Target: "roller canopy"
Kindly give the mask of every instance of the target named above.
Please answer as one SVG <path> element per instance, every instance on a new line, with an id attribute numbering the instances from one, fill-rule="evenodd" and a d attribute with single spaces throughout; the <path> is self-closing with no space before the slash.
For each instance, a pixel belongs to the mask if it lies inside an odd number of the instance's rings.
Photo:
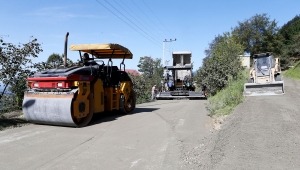
<path id="1" fill-rule="evenodd" d="M 110 43 L 111 44 L 86 44 L 72 45 L 70 46 L 70 50 L 75 51 L 79 51 L 86 52 L 93 55 L 97 58 L 104 59 L 110 59 L 108 58 L 117 59 L 124 59 L 122 58 L 128 59 L 132 59 L 133 56 L 129 49 L 128 49 L 125 47 L 118 44 L 114 44 Z"/>
<path id="2" fill-rule="evenodd" d="M 254 58 L 267 57 L 272 55 L 272 52 L 268 52 L 266 53 L 254 54 L 253 57 Z"/>

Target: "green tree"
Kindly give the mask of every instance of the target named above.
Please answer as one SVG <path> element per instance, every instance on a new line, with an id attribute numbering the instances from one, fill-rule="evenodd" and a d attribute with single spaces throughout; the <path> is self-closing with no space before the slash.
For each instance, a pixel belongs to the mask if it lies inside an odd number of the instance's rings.
<path id="1" fill-rule="evenodd" d="M 281 62 L 282 68 L 287 68 L 289 65 L 293 65 L 291 58 L 296 58 L 300 59 L 300 15 L 296 15 L 293 19 L 284 24 L 279 31 L 279 36 L 280 34 L 283 38 L 283 45 L 281 53 Z"/>
<path id="2" fill-rule="evenodd" d="M 36 69 L 37 72 L 50 69 L 57 68 L 62 65 L 64 64 L 64 54 L 61 55 L 53 53 L 48 58 L 46 62 L 42 62 L 36 63 L 33 64 L 32 68 Z M 78 60 L 75 64 L 71 59 L 67 58 L 67 67 L 71 67 L 72 66 L 80 64 Z"/>
<path id="3" fill-rule="evenodd" d="M 295 35 L 299 35 L 300 33 L 300 15 L 296 15 L 293 19 L 289 21 L 280 28 L 279 33 L 280 34 L 281 34 L 284 39 L 284 45 L 289 45 L 294 43 L 294 41 Z"/>
<path id="4" fill-rule="evenodd" d="M 279 28 L 275 19 L 271 21 L 269 17 L 265 13 L 263 14 L 257 14 L 249 19 L 248 19 L 243 22 L 238 22 L 238 26 L 235 27 L 232 32 L 233 36 L 236 38 L 237 42 L 243 45 L 244 47 L 244 52 L 248 53 L 252 56 L 255 54 L 265 52 L 272 52 L 276 54 L 279 54 L 282 46 L 281 40 L 282 40 L 280 36 L 277 34 L 279 29 Z"/>
<path id="5" fill-rule="evenodd" d="M 7 87 L 14 94 L 12 98 L 9 99 L 12 103 L 9 104 L 9 106 L 14 106 L 16 107 L 11 107 L 16 109 L 21 108 L 24 92 L 26 88 L 26 81 L 25 79 L 29 76 L 33 74 L 32 67 L 33 64 L 32 59 L 38 57 L 38 54 L 43 51 L 40 46 L 41 46 L 37 41 L 37 39 L 34 39 L 27 43 L 23 44 L 19 43 L 17 46 L 11 43 L 6 43 L 0 36 L 0 65 L 1 71 L 0 78 L 0 82 L 2 82 L 4 86 L 4 90 L 0 93 L 0 101 L 5 103 L 8 101 L 3 101 L 7 99 L 7 98 L 3 98 L 4 94 L 7 90 Z"/>
<path id="6" fill-rule="evenodd" d="M 211 57 L 213 54 L 214 49 L 216 48 L 217 44 L 221 42 L 224 38 L 223 36 L 219 34 L 218 36 L 215 36 L 214 41 L 213 39 L 211 43 L 209 43 L 209 46 L 207 50 L 206 48 L 205 52 L 204 50 L 206 57 Z"/>
<path id="7" fill-rule="evenodd" d="M 78 65 L 80 60 L 79 61 L 79 58 L 77 62 L 73 62 L 71 59 L 67 58 L 66 65 L 67 63 L 67 67 L 72 67 L 70 66 Z M 61 55 L 62 64 L 61 65 L 65 64 L 64 63 L 64 54 Z"/>
<path id="8" fill-rule="evenodd" d="M 296 57 L 300 59 L 300 33 L 296 35 L 294 35 L 293 40 L 290 46 L 289 55 L 289 56 L 294 57 Z"/>
<path id="9" fill-rule="evenodd" d="M 151 91 L 148 89 L 149 87 L 148 83 L 147 83 L 145 78 L 142 75 L 130 74 L 129 75 L 133 83 L 133 88 L 136 94 L 136 102 L 137 104 L 144 103 L 150 101 Z"/>
<path id="10" fill-rule="evenodd" d="M 163 67 L 161 63 L 161 59 L 158 59 L 158 58 L 154 60 L 154 71 L 152 81 L 154 85 L 155 83 L 158 87 L 161 83 L 161 79 L 162 81 L 164 71 Z"/>
<path id="11" fill-rule="evenodd" d="M 163 68 L 161 63 L 161 59 L 152 59 L 154 58 L 147 56 L 145 56 L 140 58 L 138 66 L 139 67 L 138 71 L 142 73 L 142 75 L 137 77 L 138 76 L 133 77 L 135 84 L 135 90 L 138 95 L 137 96 L 137 101 L 141 102 L 150 101 L 151 99 L 151 89 L 153 85 L 157 85 L 157 88 L 161 87 L 160 86 L 163 74 Z"/>
<path id="12" fill-rule="evenodd" d="M 215 45 L 210 45 L 210 55 L 203 59 L 203 63 L 201 67 L 197 71 L 195 79 L 200 83 L 200 82 L 204 84 L 207 88 L 210 94 L 214 95 L 228 84 L 230 78 L 237 79 L 243 68 L 242 67 L 241 62 L 238 56 L 239 55 L 243 54 L 244 47 L 240 44 L 236 42 L 235 38 L 233 37 L 231 33 L 227 32 L 221 36 L 215 37 L 217 38 L 211 42 Z"/>
<path id="13" fill-rule="evenodd" d="M 161 63 L 161 59 L 158 58 L 154 59 L 153 58 L 148 56 L 143 56 L 145 57 L 140 57 L 139 64 L 137 66 L 139 67 L 138 71 L 144 74 L 145 76 L 150 77 L 151 77 L 156 74 L 163 73 L 163 68 Z"/>
<path id="14" fill-rule="evenodd" d="M 78 60 L 77 62 L 73 62 L 71 59 L 67 58 L 67 63 L 66 61 L 67 67 L 75 66 L 73 65 L 78 65 Z M 62 58 L 64 61 L 64 54 L 62 54 Z"/>
<path id="15" fill-rule="evenodd" d="M 139 67 L 138 71 L 142 73 L 145 77 L 151 78 L 153 76 L 154 72 L 154 70 L 155 62 L 153 58 L 148 56 L 143 56 L 145 57 L 140 57 L 139 64 L 137 66 Z"/>
<path id="16" fill-rule="evenodd" d="M 285 45 L 282 51 L 281 58 L 281 64 L 284 69 L 288 68 L 288 66 L 293 65 L 291 58 L 296 58 L 300 59 L 300 32 L 298 35 L 294 35 L 288 45 Z"/>
<path id="17" fill-rule="evenodd" d="M 53 68 L 55 68 L 61 65 L 63 65 L 63 56 L 59 56 L 61 55 L 54 53 L 50 55 L 47 60 L 47 64 L 48 64 Z"/>

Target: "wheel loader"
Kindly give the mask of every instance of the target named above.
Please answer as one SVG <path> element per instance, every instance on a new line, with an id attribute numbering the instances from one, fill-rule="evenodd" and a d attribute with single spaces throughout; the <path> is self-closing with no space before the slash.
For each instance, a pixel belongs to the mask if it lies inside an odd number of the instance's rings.
<path id="1" fill-rule="evenodd" d="M 283 78 L 281 72 L 280 63 L 280 59 L 278 58 L 274 58 L 272 52 L 266 52 L 268 53 L 255 54 L 253 57 L 253 67 L 250 71 L 250 77 L 248 83 L 244 83 L 244 96 L 251 96 L 272 95 L 281 95 L 285 93 L 284 90 L 284 83 Z"/>
<path id="2" fill-rule="evenodd" d="M 136 101 L 136 96 L 132 87 L 133 83 L 128 75 L 125 71 L 124 59 L 132 59 L 133 55 L 127 48 L 117 44 L 87 44 L 71 45 L 70 50 L 79 52 L 81 66 L 66 67 L 68 34 L 67 32 L 65 43 L 64 65 L 58 68 L 46 70 L 35 73 L 32 77 L 28 77 L 27 81 L 29 88 L 25 93 L 22 107 L 25 118 L 32 123 L 64 126 L 81 127 L 88 125 L 94 114 L 100 114 L 104 112 L 110 112 L 114 111 L 121 112 L 125 114 L 131 113 L 135 109 Z M 113 59 L 121 59 L 120 68 L 113 66 Z M 105 65 L 103 58 L 107 60 L 107 64 Z M 87 55 L 89 58 L 82 57 Z"/>

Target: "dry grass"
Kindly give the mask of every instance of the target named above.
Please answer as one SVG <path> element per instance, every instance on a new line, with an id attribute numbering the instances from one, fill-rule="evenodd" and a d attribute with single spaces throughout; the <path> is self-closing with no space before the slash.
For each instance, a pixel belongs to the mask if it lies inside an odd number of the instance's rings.
<path id="1" fill-rule="evenodd" d="M 11 112 L 3 114 L 0 117 L 0 131 L 3 130 L 13 128 L 20 127 L 26 125 L 30 124 L 29 123 L 23 116 L 21 111 L 13 111 L 15 112 Z"/>

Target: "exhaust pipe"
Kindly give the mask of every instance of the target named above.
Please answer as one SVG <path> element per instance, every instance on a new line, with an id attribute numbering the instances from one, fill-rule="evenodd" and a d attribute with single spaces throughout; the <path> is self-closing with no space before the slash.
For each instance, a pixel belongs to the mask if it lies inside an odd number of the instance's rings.
<path id="1" fill-rule="evenodd" d="M 68 31 L 65 38 L 65 42 L 64 53 L 64 67 L 67 67 L 67 51 L 68 39 L 69 33 Z"/>

